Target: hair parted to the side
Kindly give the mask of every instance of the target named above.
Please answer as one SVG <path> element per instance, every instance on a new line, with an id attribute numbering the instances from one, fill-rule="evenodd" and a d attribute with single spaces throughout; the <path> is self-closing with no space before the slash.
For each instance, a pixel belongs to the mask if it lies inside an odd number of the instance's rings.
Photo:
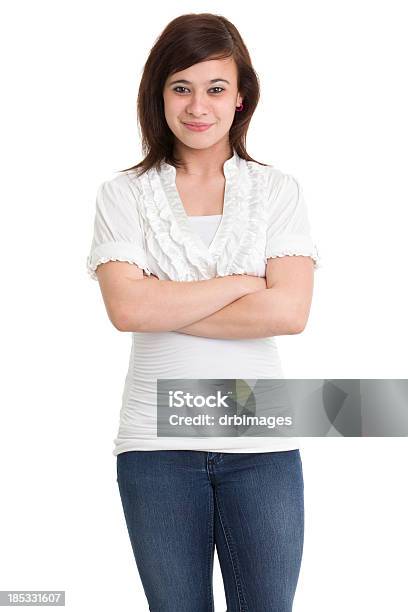
<path id="1" fill-rule="evenodd" d="M 233 57 L 236 63 L 238 75 L 237 80 L 238 90 L 242 95 L 244 108 L 241 112 L 237 112 L 229 132 L 229 140 L 231 145 L 243 159 L 265 165 L 250 157 L 246 150 L 246 136 L 250 121 L 259 101 L 260 89 L 258 77 L 252 65 L 248 51 L 237 28 L 223 16 L 209 13 L 192 13 L 179 16 L 169 22 L 157 39 L 150 52 L 144 67 L 137 97 L 137 116 L 144 159 L 136 165 L 119 171 L 137 170 L 139 176 L 154 166 L 158 170 L 163 160 L 179 169 L 183 162 L 173 156 L 174 135 L 167 124 L 164 113 L 163 90 L 166 80 L 170 75 L 203 61 Z"/>

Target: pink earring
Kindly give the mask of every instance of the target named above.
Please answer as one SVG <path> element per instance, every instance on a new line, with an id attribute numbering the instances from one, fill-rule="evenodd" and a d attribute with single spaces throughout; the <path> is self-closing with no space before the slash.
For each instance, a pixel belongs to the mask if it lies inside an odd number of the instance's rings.
<path id="1" fill-rule="evenodd" d="M 243 103 L 241 103 L 239 107 L 236 107 L 236 111 L 239 112 L 241 112 L 242 111 L 244 107 L 243 108 Z"/>

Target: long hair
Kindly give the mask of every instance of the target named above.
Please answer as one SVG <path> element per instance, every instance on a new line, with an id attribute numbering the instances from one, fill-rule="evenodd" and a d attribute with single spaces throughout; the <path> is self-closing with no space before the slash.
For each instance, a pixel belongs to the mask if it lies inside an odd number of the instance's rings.
<path id="1" fill-rule="evenodd" d="M 137 97 L 137 116 L 144 158 L 140 163 L 120 171 L 136 170 L 141 174 L 153 167 L 159 169 L 162 160 L 178 168 L 183 165 L 181 160 L 175 157 L 173 151 L 174 135 L 167 124 L 164 113 L 163 90 L 166 80 L 170 75 L 203 61 L 233 57 L 237 66 L 238 80 L 237 85 L 243 99 L 243 110 L 236 113 L 229 131 L 229 142 L 241 158 L 265 165 L 251 158 L 245 149 L 246 136 L 250 121 L 259 101 L 260 89 L 258 77 L 252 65 L 248 51 L 237 28 L 223 16 L 209 13 L 192 13 L 179 16 L 169 22 L 157 39 L 150 52 L 144 67 Z"/>

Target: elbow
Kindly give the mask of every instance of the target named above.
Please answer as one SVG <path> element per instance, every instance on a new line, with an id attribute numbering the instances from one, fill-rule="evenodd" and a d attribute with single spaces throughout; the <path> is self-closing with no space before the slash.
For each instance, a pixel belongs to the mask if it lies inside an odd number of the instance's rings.
<path id="1" fill-rule="evenodd" d="M 305 329 L 307 324 L 308 318 L 308 313 L 302 313 L 302 314 L 295 316 L 293 316 L 291 320 L 290 331 L 291 334 L 298 334 L 302 333 Z"/>
<path id="2" fill-rule="evenodd" d="M 275 292 L 277 297 L 273 305 L 272 309 L 275 321 L 272 322 L 272 326 L 277 330 L 279 335 L 292 335 L 302 333 L 306 327 L 310 310 L 310 300 L 306 301 L 303 296 L 295 296 L 284 288 L 278 294 L 274 286 L 270 290 Z"/>
<path id="3" fill-rule="evenodd" d="M 159 323 L 155 324 L 147 319 L 138 319 L 135 317 L 130 318 L 125 316 L 117 317 L 115 326 L 119 331 L 126 332 L 141 332 L 145 333 L 152 332 L 157 332 L 170 331 L 167 327 Z"/>
<path id="4" fill-rule="evenodd" d="M 112 320 L 111 318 L 111 321 L 116 330 L 122 332 L 126 332 L 130 331 L 130 330 L 127 325 L 125 325 L 124 321 L 120 320 Z"/>
<path id="5" fill-rule="evenodd" d="M 288 335 L 293 335 L 302 333 L 305 329 L 307 322 L 308 318 L 308 314 L 302 306 L 293 307 L 293 304 L 291 308 L 286 308 L 285 312 L 282 315 L 282 325 L 286 330 L 284 333 Z"/>
<path id="6" fill-rule="evenodd" d="M 115 329 L 121 332 L 135 332 L 142 331 L 140 322 L 134 317 L 129 317 L 125 312 L 121 312 L 115 311 L 110 314 L 109 317 Z"/>
<path id="7" fill-rule="evenodd" d="M 306 321 L 301 319 L 293 321 L 289 333 L 293 335 L 295 334 L 299 334 L 303 332 L 306 326 Z"/>
<path id="8" fill-rule="evenodd" d="M 118 332 L 119 331 L 124 332 L 129 331 L 127 322 L 124 321 L 126 320 L 122 317 L 114 316 L 109 316 L 110 320 L 112 324 Z"/>
<path id="9" fill-rule="evenodd" d="M 283 316 L 279 323 L 277 322 L 276 317 L 268 326 L 268 336 L 285 335 L 292 335 L 299 334 L 305 329 L 306 325 L 306 321 L 303 319 L 292 317 Z"/>

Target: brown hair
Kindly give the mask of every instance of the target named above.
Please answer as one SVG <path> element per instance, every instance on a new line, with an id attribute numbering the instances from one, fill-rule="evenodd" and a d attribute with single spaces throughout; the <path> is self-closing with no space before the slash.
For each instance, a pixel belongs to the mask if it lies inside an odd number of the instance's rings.
<path id="1" fill-rule="evenodd" d="M 236 113 L 229 132 L 230 144 L 241 158 L 265 165 L 251 158 L 244 147 L 250 121 L 259 101 L 260 87 L 257 75 L 252 65 L 248 51 L 236 27 L 223 16 L 209 13 L 191 13 L 179 16 L 169 22 L 156 41 L 150 52 L 144 67 L 137 99 L 137 113 L 142 139 L 142 148 L 145 158 L 136 165 L 118 172 L 140 169 L 139 175 L 154 167 L 158 169 L 162 160 L 178 168 L 182 165 L 182 161 L 174 157 L 173 150 L 174 135 L 167 124 L 164 113 L 163 88 L 168 76 L 203 61 L 233 57 L 237 66 L 238 78 L 238 88 L 243 98 L 243 111 Z"/>

